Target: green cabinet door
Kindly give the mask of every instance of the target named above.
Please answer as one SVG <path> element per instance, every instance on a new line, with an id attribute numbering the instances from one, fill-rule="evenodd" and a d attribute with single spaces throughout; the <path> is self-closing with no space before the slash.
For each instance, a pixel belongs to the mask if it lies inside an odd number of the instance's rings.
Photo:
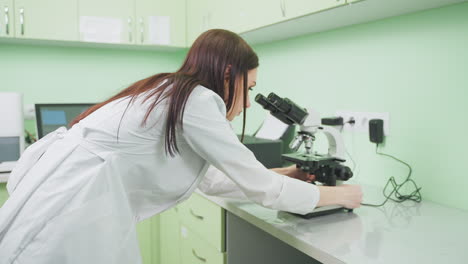
<path id="1" fill-rule="evenodd" d="M 44 0 L 40 1 L 34 0 L 15 0 L 14 4 L 15 8 L 14 18 L 15 22 L 15 38 L 21 38 L 36 39 L 59 40 L 75 41 L 78 40 L 77 8 L 78 0 Z"/>
<path id="2" fill-rule="evenodd" d="M 287 18 L 289 19 L 322 11 L 336 7 L 341 6 L 346 4 L 346 0 L 312 0 L 314 1 L 308 0 L 285 0 L 285 13 Z"/>
<path id="3" fill-rule="evenodd" d="M 0 37 L 14 37 L 15 32 L 14 31 L 14 12 L 15 14 L 13 0 L 0 0 Z"/>
<path id="4" fill-rule="evenodd" d="M 213 9 L 210 8 L 216 4 L 216 0 L 187 0 L 186 2 L 187 8 L 186 18 L 187 28 L 186 26 L 187 34 L 187 46 L 191 46 L 195 39 L 203 32 L 209 29 L 213 28 L 211 24 L 211 17 L 213 13 Z"/>
<path id="5" fill-rule="evenodd" d="M 236 2 L 238 6 L 236 10 L 236 15 L 235 20 L 237 21 L 236 32 L 240 33 L 252 30 L 280 22 L 286 19 L 284 11 L 284 4 L 283 0 L 260 0 L 254 1 L 244 0 L 240 0 Z"/>
<path id="6" fill-rule="evenodd" d="M 159 216 L 155 216 L 145 220 L 137 224 L 137 232 L 139 243 L 143 264 L 159 264 L 159 224 Z"/>
<path id="7" fill-rule="evenodd" d="M 6 187 L 6 183 L 0 183 L 0 208 L 6 200 L 7 200 L 9 195 L 8 194 Z"/>
<path id="8" fill-rule="evenodd" d="M 181 264 L 180 245 L 180 227 L 179 220 L 178 211 L 177 207 L 174 208 L 160 214 L 160 264 Z"/>
<path id="9" fill-rule="evenodd" d="M 181 234 L 180 238 L 181 242 L 181 264 L 226 264 L 226 253 L 221 252 L 211 245 L 204 240 L 203 237 L 194 232 L 189 228 L 181 224 Z"/>
<path id="10" fill-rule="evenodd" d="M 239 20 L 239 16 L 242 7 L 237 1 L 219 0 L 187 0 L 187 45 L 190 46 L 197 37 L 202 33 L 210 29 L 226 29 L 238 33 L 240 32 L 240 28 L 244 21 Z"/>
<path id="11" fill-rule="evenodd" d="M 151 251 L 151 239 L 152 241 L 151 223 L 152 219 L 150 218 L 138 223 L 137 226 L 137 232 L 139 243 L 143 264 L 152 264 Z"/>
<path id="12" fill-rule="evenodd" d="M 225 214 L 224 209 L 199 194 L 195 193 L 185 202 L 179 205 L 179 212 L 181 224 L 183 224 L 192 230 L 192 231 L 200 236 L 212 246 L 221 252 L 225 252 Z"/>
<path id="13" fill-rule="evenodd" d="M 135 4 L 136 12 L 135 16 L 136 22 L 136 43 L 142 45 L 163 45 L 181 47 L 185 47 L 186 43 L 186 29 L 185 0 L 174 0 L 170 1 L 160 0 L 136 0 Z"/>
<path id="14" fill-rule="evenodd" d="M 79 21 L 79 37 L 80 41 L 89 42 L 114 43 L 131 44 L 136 43 L 135 24 L 136 26 L 135 15 L 135 0 L 101 0 L 97 1 L 93 0 L 79 0 L 79 7 L 78 11 Z"/>
<path id="15" fill-rule="evenodd" d="M 160 217 L 161 216 L 157 215 L 150 218 L 152 219 L 151 224 L 151 238 L 152 236 L 151 243 L 151 254 L 152 264 L 159 264 L 161 256 L 160 255 Z"/>
<path id="16" fill-rule="evenodd" d="M 207 10 L 210 10 L 207 16 L 207 19 L 211 28 L 225 29 L 231 31 L 238 32 L 239 22 L 238 15 L 241 7 L 236 1 L 226 0 L 218 0 L 211 3 Z"/>

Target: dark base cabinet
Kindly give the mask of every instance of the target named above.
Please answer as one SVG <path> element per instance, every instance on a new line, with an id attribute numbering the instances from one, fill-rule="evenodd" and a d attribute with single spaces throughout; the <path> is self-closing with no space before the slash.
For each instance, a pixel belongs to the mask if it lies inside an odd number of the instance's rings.
<path id="1" fill-rule="evenodd" d="M 248 263 L 257 264 L 283 264 L 287 263 L 302 264 L 319 264 L 320 262 L 301 252 L 251 224 L 229 212 L 226 212 L 226 236 L 227 258 L 227 264 L 244 264 Z"/>

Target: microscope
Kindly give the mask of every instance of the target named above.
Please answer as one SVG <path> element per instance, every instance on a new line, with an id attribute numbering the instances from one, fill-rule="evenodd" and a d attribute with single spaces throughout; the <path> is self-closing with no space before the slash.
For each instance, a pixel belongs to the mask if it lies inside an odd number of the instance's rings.
<path id="1" fill-rule="evenodd" d="M 315 181 L 327 186 L 336 186 L 338 181 L 345 181 L 351 178 L 353 174 L 350 168 L 344 165 L 345 159 L 345 150 L 343 140 L 338 130 L 333 127 L 322 126 L 322 121 L 319 114 L 312 109 L 301 108 L 293 102 L 287 98 L 282 98 L 272 92 L 266 97 L 259 93 L 254 100 L 275 117 L 286 124 L 291 125 L 299 125 L 299 130 L 297 134 L 290 144 L 293 153 L 283 154 L 282 157 L 285 161 L 293 162 L 299 168 L 307 173 L 315 175 Z M 313 146 L 315 139 L 315 135 L 320 132 L 326 136 L 328 143 L 328 154 L 318 154 L 313 151 Z M 345 208 L 338 206 L 325 206 L 317 208 L 313 212 L 301 217 L 308 218 L 315 216 L 327 214 L 343 210 Z M 300 146 L 304 144 L 305 151 L 299 151 Z"/>

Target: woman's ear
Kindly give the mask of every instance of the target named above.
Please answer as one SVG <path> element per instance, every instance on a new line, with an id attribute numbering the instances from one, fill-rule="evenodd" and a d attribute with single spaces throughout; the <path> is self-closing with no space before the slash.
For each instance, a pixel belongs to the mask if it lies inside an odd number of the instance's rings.
<path id="1" fill-rule="evenodd" d="M 227 66 L 224 73 L 224 79 L 225 81 L 229 81 L 231 70 L 232 65 L 228 64 L 230 65 L 227 65 Z"/>
<path id="2" fill-rule="evenodd" d="M 233 67 L 229 64 L 226 68 L 224 74 L 224 99 L 225 103 L 227 103 L 229 95 L 229 83 L 231 71 L 231 67 Z"/>

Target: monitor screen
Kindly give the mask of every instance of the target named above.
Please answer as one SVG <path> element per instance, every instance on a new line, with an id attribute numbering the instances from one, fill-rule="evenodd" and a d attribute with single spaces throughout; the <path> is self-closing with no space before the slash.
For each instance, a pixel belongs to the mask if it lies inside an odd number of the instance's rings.
<path id="1" fill-rule="evenodd" d="M 66 126 L 68 129 L 68 124 L 76 117 L 80 114 L 85 111 L 90 107 L 94 105 L 90 103 L 82 103 L 78 104 L 35 104 L 36 119 L 36 123 L 38 135 L 38 138 L 41 138 L 51 132 L 62 126 Z"/>

